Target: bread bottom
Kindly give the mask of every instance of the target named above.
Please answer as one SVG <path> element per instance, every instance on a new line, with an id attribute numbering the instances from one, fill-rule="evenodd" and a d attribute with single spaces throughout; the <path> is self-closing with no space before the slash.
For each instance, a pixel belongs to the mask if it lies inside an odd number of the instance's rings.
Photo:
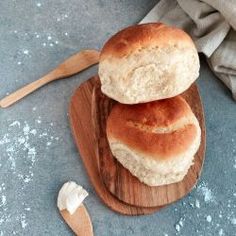
<path id="1" fill-rule="evenodd" d="M 150 186 L 159 186 L 178 182 L 182 180 L 187 173 L 189 168 L 193 164 L 194 156 L 199 146 L 200 142 L 195 142 L 189 150 L 188 148 L 188 152 L 181 155 L 177 157 L 166 159 L 168 160 L 155 160 L 148 157 L 143 156 L 138 153 L 138 154 L 122 143 L 112 140 L 114 141 L 110 141 L 110 145 L 112 153 L 122 165 L 130 171 L 132 175 L 136 176 L 140 181 Z"/>

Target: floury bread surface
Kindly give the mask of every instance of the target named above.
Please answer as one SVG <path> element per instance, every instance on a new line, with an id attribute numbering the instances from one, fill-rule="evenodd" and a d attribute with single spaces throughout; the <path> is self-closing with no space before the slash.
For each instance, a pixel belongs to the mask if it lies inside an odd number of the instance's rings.
<path id="1" fill-rule="evenodd" d="M 108 96 L 124 104 L 133 104 L 147 102 L 176 96 L 189 88 L 192 83 L 196 80 L 199 74 L 199 60 L 197 51 L 190 37 L 183 31 L 177 28 L 167 26 L 161 23 L 148 23 L 150 24 L 137 25 L 129 27 L 119 32 L 109 39 L 104 46 L 100 54 L 99 71 L 99 75 L 102 86 L 102 92 Z"/>
<path id="2" fill-rule="evenodd" d="M 187 173 L 194 160 L 194 156 L 198 149 L 200 144 L 201 131 L 197 120 L 186 101 L 182 97 L 178 96 L 173 98 L 142 104 L 133 105 L 117 104 L 113 107 L 107 121 L 107 136 L 112 153 L 120 163 L 142 182 L 151 186 L 156 186 L 174 183 L 182 180 Z"/>

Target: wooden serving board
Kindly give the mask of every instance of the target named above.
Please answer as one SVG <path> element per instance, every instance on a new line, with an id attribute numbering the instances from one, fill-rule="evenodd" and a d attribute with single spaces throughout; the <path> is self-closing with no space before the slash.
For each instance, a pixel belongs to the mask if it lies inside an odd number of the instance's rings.
<path id="1" fill-rule="evenodd" d="M 112 155 L 107 142 L 105 129 L 106 125 L 106 119 L 112 106 L 115 102 L 101 93 L 99 77 L 94 77 L 81 85 L 76 91 L 72 98 L 69 111 L 71 125 L 76 143 L 80 151 L 82 159 L 86 168 L 91 181 L 95 188 L 98 194 L 106 204 L 114 210 L 124 214 L 131 214 L 131 215 L 152 213 L 165 205 L 175 201 L 186 195 L 196 183 L 200 175 L 201 170 L 204 158 L 205 146 L 205 128 L 203 111 L 199 94 L 195 84 L 183 95 L 192 108 L 200 123 L 202 131 L 202 144 L 195 158 L 195 163 L 192 167 L 183 181 L 179 183 L 158 187 L 149 187 L 139 182 L 137 178 L 131 175 Z"/>
<path id="2" fill-rule="evenodd" d="M 150 214 L 158 211 L 161 207 L 148 208 L 142 207 L 138 207 L 129 205 L 119 200 L 112 194 L 108 191 L 103 182 L 101 178 L 100 171 L 100 160 L 98 155 L 99 151 L 98 142 L 95 131 L 94 126 L 94 121 L 92 115 L 92 108 L 94 100 L 93 93 L 94 95 L 94 89 L 98 87 L 99 81 L 98 77 L 93 77 L 82 84 L 75 92 L 72 97 L 69 106 L 69 119 L 72 132 L 76 145 L 80 153 L 80 156 L 83 162 L 91 182 L 95 189 L 98 195 L 105 204 L 113 210 L 119 213 L 127 215 L 139 215 Z"/>
<path id="3" fill-rule="evenodd" d="M 156 207 L 170 204 L 180 199 L 190 192 L 197 182 L 201 173 L 205 155 L 206 138 L 205 133 L 205 127 L 204 114 L 199 93 L 196 84 L 194 84 L 185 92 L 182 95 L 187 101 L 198 120 L 201 128 L 201 144 L 199 149 L 194 158 L 194 164 L 192 165 L 184 179 L 180 182 L 172 184 L 155 187 L 148 186 L 142 183 L 117 161 L 113 156 L 110 150 L 106 135 L 106 121 L 112 107 L 116 102 L 101 93 L 100 85 L 99 82 L 93 92 L 93 97 L 94 99 L 92 109 L 95 131 L 99 147 L 98 152 L 100 173 L 104 183 L 108 190 L 120 200 L 131 205 L 143 207 Z"/>

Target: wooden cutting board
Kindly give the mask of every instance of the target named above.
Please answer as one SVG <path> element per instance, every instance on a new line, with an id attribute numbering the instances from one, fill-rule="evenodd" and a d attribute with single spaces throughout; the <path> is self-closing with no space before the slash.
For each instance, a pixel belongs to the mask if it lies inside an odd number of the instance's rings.
<path id="1" fill-rule="evenodd" d="M 202 131 L 201 138 L 201 144 L 199 149 L 194 158 L 194 163 L 189 170 L 183 181 L 177 183 L 155 187 L 148 186 L 142 183 L 135 177 L 114 158 L 109 148 L 109 145 L 106 136 L 106 121 L 112 107 L 116 102 L 101 93 L 100 85 L 99 82 L 93 92 L 93 97 L 92 116 L 95 123 L 94 126 L 99 147 L 98 150 L 100 174 L 107 189 L 120 200 L 131 205 L 143 207 L 155 207 L 170 204 L 180 199 L 190 192 L 197 182 L 199 178 L 204 161 L 206 137 L 205 134 L 205 125 L 203 109 L 199 93 L 196 84 L 194 84 L 185 92 L 182 95 L 191 107 L 199 122 Z"/>
<path id="2" fill-rule="evenodd" d="M 105 129 L 106 123 L 106 118 L 109 113 L 112 106 L 115 102 L 101 93 L 100 84 L 98 77 L 94 77 L 81 85 L 76 91 L 72 98 L 70 106 L 70 119 L 74 137 L 81 154 L 82 159 L 92 182 L 98 194 L 108 206 L 115 210 L 125 214 L 147 214 L 159 209 L 160 207 L 175 201 L 186 195 L 196 183 L 199 177 L 204 159 L 205 145 L 205 129 L 203 111 L 199 94 L 195 84 L 183 95 L 192 108 L 200 123 L 202 131 L 202 144 L 195 158 L 195 163 L 192 167 L 183 181 L 179 183 L 158 187 L 149 187 L 141 183 L 116 161 L 111 153 L 107 142 Z M 106 190 L 108 189 L 114 196 L 113 196 Z M 105 197 L 109 194 L 109 198 Z M 114 198 L 115 195 L 118 199 Z"/>
<path id="3" fill-rule="evenodd" d="M 102 181 L 99 168 L 100 164 L 100 160 L 98 154 L 98 141 L 96 137 L 94 126 L 94 122 L 92 116 L 92 111 L 93 97 L 94 89 L 99 83 L 98 77 L 93 77 L 82 84 L 81 84 L 79 88 L 75 91 L 71 99 L 69 106 L 69 119 L 72 132 L 76 145 L 80 153 L 81 158 L 85 167 L 91 182 L 96 192 L 101 199 L 108 207 L 117 212 L 122 214 L 129 215 L 141 215 L 150 214 L 158 211 L 161 207 L 148 208 L 132 206 L 125 203 L 117 199 L 114 195 L 109 192 Z"/>

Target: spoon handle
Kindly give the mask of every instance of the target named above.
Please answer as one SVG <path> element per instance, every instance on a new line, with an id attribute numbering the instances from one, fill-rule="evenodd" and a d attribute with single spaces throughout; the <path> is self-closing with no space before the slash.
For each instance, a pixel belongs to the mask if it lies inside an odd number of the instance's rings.
<path id="1" fill-rule="evenodd" d="M 99 52 L 95 50 L 84 50 L 72 56 L 66 60 L 56 68 L 43 77 L 38 80 L 31 83 L 23 87 L 2 99 L 1 101 L 0 99 L 0 107 L 5 108 L 13 104 L 34 91 L 48 83 L 54 80 L 68 77 L 77 73 L 99 62 Z"/>
<path id="2" fill-rule="evenodd" d="M 71 214 L 66 210 L 64 210 L 60 211 L 61 215 L 65 221 L 70 227 L 75 234 L 75 235 L 80 236 L 93 236 L 93 228 L 91 220 L 89 215 L 87 211 L 85 206 L 82 204 L 76 211 L 73 215 L 69 215 Z"/>
<path id="3" fill-rule="evenodd" d="M 21 99 L 39 88 L 48 83 L 51 81 L 51 76 L 50 78 L 49 74 L 45 76 L 25 86 L 21 88 L 9 95 L 4 98 L 0 101 L 0 107 L 4 108 L 8 107 Z"/>

